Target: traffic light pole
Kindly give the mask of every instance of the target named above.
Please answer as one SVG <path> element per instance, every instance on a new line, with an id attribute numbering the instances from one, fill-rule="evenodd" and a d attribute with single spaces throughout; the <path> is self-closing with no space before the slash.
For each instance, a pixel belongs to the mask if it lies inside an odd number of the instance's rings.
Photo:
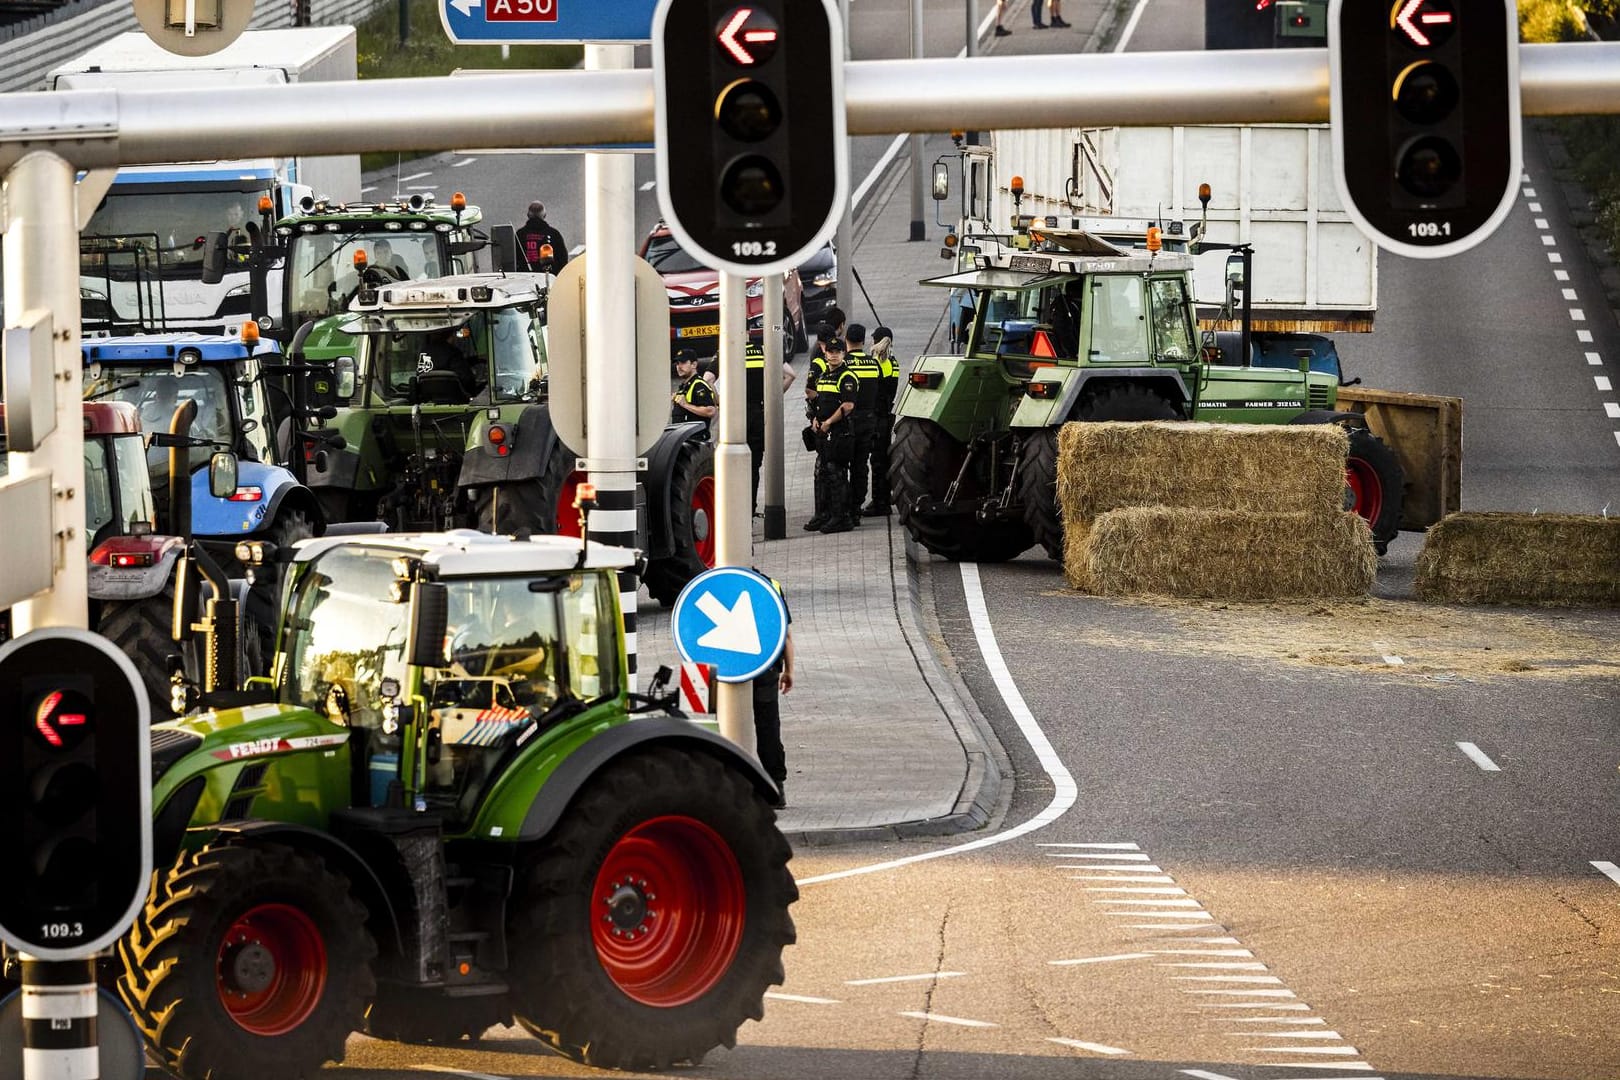
<path id="1" fill-rule="evenodd" d="M 724 271 L 720 276 L 719 407 L 719 437 L 716 453 L 717 511 L 716 534 L 716 566 L 753 566 L 750 499 L 750 475 L 751 457 L 746 438 L 746 278 Z M 752 682 L 718 682 L 715 690 L 720 734 L 751 754 L 757 754 L 753 719 Z M 765 328 L 780 318 L 771 316 L 772 299 L 780 309 L 780 294 L 766 289 L 762 298 Z M 780 333 L 766 333 L 765 387 L 770 387 L 770 341 L 775 338 L 780 373 Z"/>
<path id="2" fill-rule="evenodd" d="M 764 335 L 762 383 L 764 399 L 764 449 L 760 496 L 763 514 L 763 535 L 765 540 L 778 540 L 786 538 L 784 449 L 785 441 L 783 399 L 781 381 L 784 358 L 780 311 L 784 310 L 783 297 L 784 275 L 776 274 L 763 278 L 766 315 L 774 311 L 780 313 L 771 321 L 772 329 Z M 722 411 L 727 407 L 722 399 Z"/>
<path id="3" fill-rule="evenodd" d="M 21 1008 L 23 1025 L 22 1058 L 24 1080 L 100 1080 L 97 1021 L 98 1000 L 94 958 L 67 960 L 43 960 L 24 954 L 22 960 Z"/>
<path id="4" fill-rule="evenodd" d="M 586 219 L 591 251 L 586 266 L 586 383 L 600 390 L 587 395 L 585 420 L 587 473 L 596 488 L 597 508 L 589 517 L 589 540 L 633 549 L 638 545 L 636 502 L 637 469 L 636 422 L 637 351 L 634 276 L 635 222 L 634 157 L 623 153 L 589 153 L 585 154 Z M 625 632 L 630 689 L 637 689 L 637 596 L 640 582 L 632 567 L 619 571 L 620 600 Z M 603 72 L 628 70 L 634 67 L 633 45 L 586 45 L 586 71 Z"/>
<path id="5" fill-rule="evenodd" d="M 53 395 L 55 426 L 32 453 L 13 453 L 9 475 L 42 474 L 51 477 L 51 514 L 42 522 L 12 522 L 8 527 L 18 529 L 33 527 L 50 531 L 54 578 L 50 591 L 12 606 L 13 634 L 18 637 L 38 626 L 88 626 L 87 561 L 83 488 L 83 426 L 81 418 L 81 377 L 78 222 L 74 166 L 53 153 L 35 151 L 18 159 L 5 175 L 4 308 L 13 324 L 33 312 L 43 312 L 50 321 L 51 380 L 45 391 Z"/>

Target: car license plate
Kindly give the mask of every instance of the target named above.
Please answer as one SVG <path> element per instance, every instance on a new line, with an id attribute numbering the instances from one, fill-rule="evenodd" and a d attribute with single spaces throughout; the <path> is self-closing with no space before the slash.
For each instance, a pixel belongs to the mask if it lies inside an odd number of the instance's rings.
<path id="1" fill-rule="evenodd" d="M 678 328 L 677 337 L 718 336 L 719 327 L 716 323 Z"/>

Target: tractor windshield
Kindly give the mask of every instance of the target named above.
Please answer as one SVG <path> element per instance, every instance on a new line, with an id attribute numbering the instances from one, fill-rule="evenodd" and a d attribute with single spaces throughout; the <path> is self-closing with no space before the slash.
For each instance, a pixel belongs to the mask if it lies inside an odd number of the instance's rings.
<path id="1" fill-rule="evenodd" d="M 84 441 L 85 504 L 86 530 L 91 549 L 111 535 L 127 535 L 136 522 L 151 524 L 154 520 L 154 509 L 142 438 L 137 434 L 115 436 L 87 436 Z"/>
<path id="2" fill-rule="evenodd" d="M 470 314 L 449 312 L 369 316 L 344 326 L 345 331 L 358 337 L 357 351 L 360 367 L 371 373 L 373 391 L 384 403 L 486 404 L 534 400 L 534 386 L 546 370 L 537 319 L 528 307 L 483 309 Z"/>
<path id="3" fill-rule="evenodd" d="M 351 227 L 346 223 L 334 223 L 340 231 L 294 232 L 287 240 L 289 248 L 284 279 L 287 325 L 294 326 L 346 310 L 361 283 L 355 260 L 356 252 L 363 253 L 374 284 L 436 277 L 449 272 L 441 256 L 445 241 L 440 233 L 429 231 L 382 230 L 373 224 Z"/>

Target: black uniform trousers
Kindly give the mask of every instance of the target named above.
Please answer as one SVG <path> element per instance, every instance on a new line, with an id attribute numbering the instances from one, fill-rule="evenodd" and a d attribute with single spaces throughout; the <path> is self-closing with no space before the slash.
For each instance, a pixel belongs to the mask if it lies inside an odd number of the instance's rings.
<path id="1" fill-rule="evenodd" d="M 876 416 L 870 443 L 871 505 L 880 510 L 888 510 L 890 506 L 890 491 L 888 477 L 891 441 L 894 419 L 892 414 Z"/>
<path id="2" fill-rule="evenodd" d="M 877 417 L 869 413 L 863 413 L 858 410 L 851 415 L 853 431 L 853 443 L 852 458 L 849 469 L 848 511 L 851 518 L 858 521 L 861 516 L 861 509 L 867 495 L 869 482 L 868 472 L 877 422 Z"/>
<path id="3" fill-rule="evenodd" d="M 752 681 L 752 694 L 756 745 L 759 761 L 766 773 L 780 786 L 787 778 L 784 746 L 782 741 L 779 696 L 779 682 L 782 666 L 780 661 L 766 672 Z"/>
<path id="4" fill-rule="evenodd" d="M 759 514 L 759 489 L 762 463 L 765 451 L 765 424 L 763 412 L 757 416 L 751 412 L 748 416 L 746 441 L 750 451 L 751 463 L 751 507 L 753 513 Z"/>
<path id="5" fill-rule="evenodd" d="M 825 521 L 834 521 L 849 514 L 849 476 L 854 457 L 855 438 L 848 420 L 833 424 L 831 431 L 817 433 L 817 462 L 815 478 L 815 517 Z"/>

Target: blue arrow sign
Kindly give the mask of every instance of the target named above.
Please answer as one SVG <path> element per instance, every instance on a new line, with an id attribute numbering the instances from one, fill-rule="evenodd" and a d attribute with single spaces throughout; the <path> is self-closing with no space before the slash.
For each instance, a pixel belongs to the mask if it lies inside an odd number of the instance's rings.
<path id="1" fill-rule="evenodd" d="M 676 646 L 684 660 L 712 665 L 720 682 L 736 683 L 751 681 L 772 666 L 784 648 L 787 631 L 787 611 L 782 599 L 768 579 L 754 571 L 737 567 L 720 567 L 702 573 L 690 581 L 676 601 L 671 619 Z"/>
<path id="2" fill-rule="evenodd" d="M 441 21 L 449 39 L 456 44 L 642 42 L 650 41 L 654 0 L 441 0 Z"/>

